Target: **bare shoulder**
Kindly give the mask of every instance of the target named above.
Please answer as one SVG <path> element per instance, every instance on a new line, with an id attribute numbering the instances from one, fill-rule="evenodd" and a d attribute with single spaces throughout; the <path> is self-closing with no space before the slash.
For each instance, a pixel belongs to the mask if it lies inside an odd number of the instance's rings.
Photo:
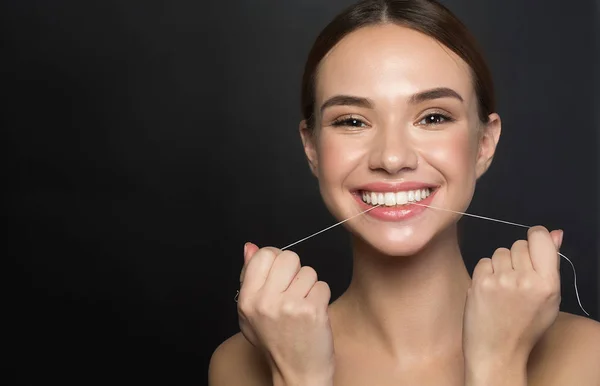
<path id="1" fill-rule="evenodd" d="M 263 354 L 246 340 L 242 333 L 238 333 L 225 341 L 218 346 L 212 355 L 209 366 L 209 386 L 261 386 L 272 385 L 270 370 L 264 358 Z"/>
<path id="2" fill-rule="evenodd" d="M 528 368 L 530 378 L 535 385 L 565 385 L 569 384 L 585 386 L 600 386 L 600 366 L 598 366 L 598 358 L 600 358 L 600 323 L 592 319 L 567 313 L 560 312 L 553 326 L 549 328 L 531 353 Z"/>

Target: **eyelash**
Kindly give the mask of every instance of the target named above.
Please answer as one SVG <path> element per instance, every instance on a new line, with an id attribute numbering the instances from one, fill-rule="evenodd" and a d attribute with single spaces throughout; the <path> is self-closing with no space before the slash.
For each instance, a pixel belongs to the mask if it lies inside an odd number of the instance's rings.
<path id="1" fill-rule="evenodd" d="M 424 118 L 420 120 L 418 124 L 420 124 L 425 120 L 432 117 L 437 117 L 443 119 L 443 121 L 441 122 L 434 122 L 424 123 L 424 125 L 439 125 L 445 123 L 449 123 L 454 122 L 454 119 L 445 114 L 437 112 L 433 113 L 431 113 L 427 114 Z"/>
<path id="2" fill-rule="evenodd" d="M 366 125 L 362 120 L 351 116 L 349 117 L 339 118 L 332 122 L 332 126 L 337 127 L 347 127 L 360 128 L 363 126 L 356 126 L 352 124 L 350 124 L 350 122 L 354 122 L 362 125 Z"/>
<path id="3" fill-rule="evenodd" d="M 365 125 L 366 127 L 366 123 L 360 119 L 353 117 L 347 117 L 343 118 L 339 118 L 332 122 L 332 126 L 337 127 L 347 127 L 360 128 L 364 126 L 356 126 L 356 124 Z M 445 114 L 439 113 L 430 113 L 420 120 L 418 124 L 421 124 L 423 121 L 433 117 L 437 118 L 436 121 L 443 120 L 440 122 L 426 122 L 422 125 L 439 125 L 445 123 L 449 123 L 454 122 L 454 119 Z"/>

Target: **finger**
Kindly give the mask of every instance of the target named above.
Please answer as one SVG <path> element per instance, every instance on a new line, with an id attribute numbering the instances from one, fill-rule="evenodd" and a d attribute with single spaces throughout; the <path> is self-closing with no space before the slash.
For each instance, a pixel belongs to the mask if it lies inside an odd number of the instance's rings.
<path id="1" fill-rule="evenodd" d="M 240 297 L 242 297 L 244 293 L 253 293 L 259 290 L 264 285 L 273 264 L 279 251 L 277 248 L 266 247 L 258 250 L 249 261 L 246 267 L 240 290 Z"/>
<path id="2" fill-rule="evenodd" d="M 541 226 L 531 227 L 528 231 L 529 252 L 534 270 L 541 275 L 548 277 L 557 276 L 558 258 L 557 248 L 550 234 L 547 229 Z"/>
<path id="3" fill-rule="evenodd" d="M 288 288 L 293 279 L 301 268 L 300 260 L 297 254 L 291 251 L 287 250 L 277 256 L 272 266 L 263 288 L 269 293 L 282 293 Z"/>
<path id="4" fill-rule="evenodd" d="M 560 250 L 561 247 L 564 234 L 565 233 L 561 230 L 553 230 L 550 234 L 552 238 L 554 244 L 558 252 L 559 249 Z"/>
<path id="5" fill-rule="evenodd" d="M 473 272 L 472 279 L 474 280 L 478 280 L 482 278 L 484 276 L 494 274 L 492 262 L 490 258 L 481 258 L 475 267 Z"/>
<path id="6" fill-rule="evenodd" d="M 250 242 L 249 242 L 245 244 L 244 249 L 244 264 L 247 264 L 252 257 L 259 249 L 259 247 L 254 244 Z"/>
<path id="7" fill-rule="evenodd" d="M 556 247 L 557 247 L 557 251 L 559 251 L 562 245 L 564 235 L 564 231 L 560 230 L 555 230 L 551 232 L 550 233 L 550 234 Z M 557 270 L 561 271 L 560 270 L 560 266 L 561 260 L 559 256 L 557 259 Z"/>
<path id="8" fill-rule="evenodd" d="M 239 281 L 242 283 L 244 279 L 246 268 L 248 263 L 252 257 L 259 249 L 259 247 L 252 243 L 248 242 L 244 244 L 244 262 L 240 275 Z"/>
<path id="9" fill-rule="evenodd" d="M 513 270 L 511 255 L 511 251 L 506 248 L 498 248 L 492 257 L 492 262 L 494 273 L 504 272 L 506 271 Z"/>
<path id="10" fill-rule="evenodd" d="M 318 276 L 316 272 L 313 268 L 308 266 L 304 266 L 299 270 L 286 292 L 288 294 L 291 296 L 305 298 L 308 294 L 314 285 L 318 280 Z"/>
<path id="11" fill-rule="evenodd" d="M 517 240 L 512 246 L 510 252 L 512 263 L 513 269 L 521 271 L 528 270 L 533 270 L 533 268 L 529 254 L 529 249 L 527 240 Z"/>
<path id="12" fill-rule="evenodd" d="M 306 297 L 307 300 L 317 306 L 323 306 L 327 307 L 329 305 L 329 301 L 331 297 L 331 292 L 329 287 L 327 283 L 323 281 L 317 281 L 313 286 L 310 291 Z"/>

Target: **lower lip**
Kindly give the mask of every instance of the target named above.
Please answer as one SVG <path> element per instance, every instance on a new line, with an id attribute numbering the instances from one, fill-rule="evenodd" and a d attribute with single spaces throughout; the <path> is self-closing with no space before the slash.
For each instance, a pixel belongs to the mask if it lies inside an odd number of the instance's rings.
<path id="1" fill-rule="evenodd" d="M 415 217 L 428 208 L 420 205 L 430 205 L 437 190 L 436 188 L 427 198 L 418 202 L 419 205 L 412 204 L 408 204 L 400 206 L 395 206 L 389 207 L 382 205 L 368 211 L 364 214 L 385 221 L 403 221 Z M 353 195 L 363 209 L 363 211 L 373 207 L 373 205 L 368 204 L 363 201 L 361 196 L 358 192 Z"/>

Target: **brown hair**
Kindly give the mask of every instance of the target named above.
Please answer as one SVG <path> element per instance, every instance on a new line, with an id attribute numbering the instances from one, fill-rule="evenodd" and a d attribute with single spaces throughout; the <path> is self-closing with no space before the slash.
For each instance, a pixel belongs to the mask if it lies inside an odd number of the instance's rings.
<path id="1" fill-rule="evenodd" d="M 316 39 L 310 52 L 305 66 L 301 89 L 301 105 L 303 117 L 306 121 L 309 129 L 314 130 L 315 81 L 319 65 L 324 56 L 345 36 L 358 29 L 366 26 L 389 23 L 405 26 L 434 38 L 457 54 L 470 66 L 474 82 L 474 86 L 478 101 L 478 111 L 479 119 L 483 122 L 487 122 L 489 114 L 495 112 L 495 101 L 492 76 L 474 38 L 463 23 L 446 8 L 435 0 L 363 0 L 346 9 L 336 17 L 327 25 Z"/>

